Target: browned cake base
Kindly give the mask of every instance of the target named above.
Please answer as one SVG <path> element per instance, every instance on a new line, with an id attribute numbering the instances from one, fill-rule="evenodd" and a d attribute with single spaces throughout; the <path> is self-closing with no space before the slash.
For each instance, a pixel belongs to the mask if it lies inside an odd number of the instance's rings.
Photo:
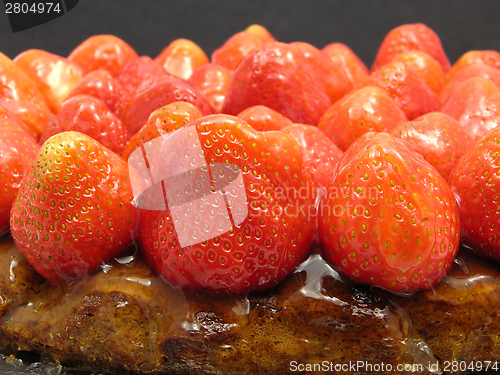
<path id="1" fill-rule="evenodd" d="M 173 373 L 200 374 L 274 374 L 287 373 L 317 365 L 318 373 L 330 369 L 337 373 L 354 373 L 348 363 L 361 361 L 373 366 L 372 373 L 398 373 L 398 364 L 435 365 L 425 371 L 446 369 L 447 361 L 464 361 L 467 366 L 500 359 L 500 269 L 498 265 L 478 258 L 466 251 L 460 252 L 451 274 L 432 291 L 418 293 L 411 297 L 402 297 L 356 285 L 343 279 L 317 255 L 313 255 L 290 277 L 275 290 L 265 295 L 243 297 L 211 296 L 203 294 L 186 295 L 169 287 L 150 270 L 139 257 L 122 259 L 112 263 L 103 271 L 65 290 L 46 285 L 17 250 L 11 238 L 1 238 L 0 243 L 0 344 L 16 349 L 41 352 L 65 363 L 110 369 L 117 372 L 131 371 L 143 374 Z M 357 367 L 359 373 L 369 372 L 370 368 Z M 469 373 L 471 368 L 461 371 L 455 373 Z"/>

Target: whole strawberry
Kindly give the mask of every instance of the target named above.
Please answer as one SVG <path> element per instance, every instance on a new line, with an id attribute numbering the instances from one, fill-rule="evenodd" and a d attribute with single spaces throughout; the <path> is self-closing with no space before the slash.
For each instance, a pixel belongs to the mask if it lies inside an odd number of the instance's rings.
<path id="1" fill-rule="evenodd" d="M 25 173 L 31 165 L 39 148 L 34 138 L 22 124 L 22 122 L 20 127 L 18 121 L 12 121 L 6 118 L 2 119 L 0 114 L 0 236 L 6 233 L 9 229 L 10 210 Z"/>
<path id="2" fill-rule="evenodd" d="M 311 177 L 313 183 L 316 188 L 327 189 L 337 166 L 344 153 L 329 139 L 325 136 L 321 130 L 314 126 L 298 124 L 292 124 L 281 129 L 281 131 L 288 134 L 293 137 L 301 149 L 303 162 L 304 167 Z"/>
<path id="3" fill-rule="evenodd" d="M 384 91 L 377 87 L 367 86 L 349 94 L 327 109 L 319 121 L 318 128 L 334 143 L 342 150 L 344 151 L 357 139 L 365 133 L 372 131 L 390 131 L 398 125 L 407 121 L 407 119 L 404 113 L 393 99 Z"/>
<path id="4" fill-rule="evenodd" d="M 400 61 L 394 61 L 383 66 L 369 76 L 369 80 L 364 84 L 377 86 L 386 91 L 396 102 L 405 113 L 409 120 L 414 119 L 426 113 L 434 111 L 438 109 L 439 103 L 437 96 L 408 64 Z"/>
<path id="5" fill-rule="evenodd" d="M 433 58 L 425 52 L 417 50 L 412 50 L 410 51 L 406 51 L 396 55 L 392 61 L 400 61 L 407 64 L 412 69 L 413 69 L 422 80 L 435 94 L 439 95 L 444 82 L 444 73 L 439 63 Z"/>
<path id="6" fill-rule="evenodd" d="M 410 122 L 401 124 L 392 131 L 392 135 L 403 139 L 411 143 L 415 151 L 419 152 L 424 158 L 427 161 L 438 170 L 446 180 L 460 158 L 471 148 L 474 142 L 471 136 L 463 130 L 458 122 L 451 117 L 445 114 L 437 112 L 433 112 L 422 116 Z"/>
<path id="7" fill-rule="evenodd" d="M 360 87 L 368 77 L 368 70 L 365 64 L 359 58 L 347 45 L 340 43 L 333 43 L 324 47 L 321 51 L 332 62 L 336 69 L 345 71 L 351 82 L 354 89 L 356 89 Z"/>
<path id="8" fill-rule="evenodd" d="M 205 115 L 212 114 L 213 110 L 210 104 L 202 94 L 189 83 L 183 80 L 167 74 L 165 75 L 152 77 L 144 81 L 137 89 L 127 108 L 124 122 L 131 134 L 135 134 L 146 122 L 150 114 L 155 110 L 170 103 L 178 101 L 183 101 L 191 103 L 197 107 Z"/>
<path id="9" fill-rule="evenodd" d="M 389 32 L 384 39 L 379 49 L 372 67 L 372 71 L 376 70 L 382 66 L 390 62 L 399 53 L 410 50 L 419 50 L 427 53 L 440 63 L 444 73 L 450 71 L 450 63 L 442 46 L 438 35 L 426 25 L 421 23 L 415 24 L 408 24 L 397 27 Z"/>
<path id="10" fill-rule="evenodd" d="M 121 119 L 123 118 L 126 106 L 130 99 L 130 95 L 128 91 L 123 88 L 117 80 L 112 77 L 110 73 L 104 70 L 97 70 L 89 73 L 77 84 L 68 96 L 68 98 L 80 95 L 86 95 L 94 97 L 103 101 L 111 112 Z"/>
<path id="11" fill-rule="evenodd" d="M 448 78 L 439 95 L 439 99 L 440 103 L 445 104 L 460 84 L 471 78 L 478 77 L 489 79 L 498 87 L 500 87 L 500 69 L 498 69 L 489 65 L 481 63 L 466 65 L 454 71 L 453 75 L 449 75 Z"/>
<path id="12" fill-rule="evenodd" d="M 322 82 L 325 89 L 330 98 L 331 103 L 334 103 L 340 99 L 346 94 L 354 88 L 353 84 L 347 73 L 344 69 L 340 69 L 326 56 L 318 49 L 310 44 L 302 42 L 295 42 L 290 44 L 299 50 L 302 54 L 304 56 L 305 62 L 316 76 L 319 81 Z"/>
<path id="13" fill-rule="evenodd" d="M 243 31 L 235 34 L 230 38 L 220 47 L 213 52 L 211 58 L 211 63 L 223 66 L 229 70 L 234 71 L 238 65 L 243 59 L 248 54 L 266 43 L 265 39 L 259 35 L 247 31 Z"/>
<path id="14" fill-rule="evenodd" d="M 500 124 L 500 90 L 490 79 L 479 77 L 475 77 L 467 80 L 458 85 L 440 111 L 452 117 L 457 120 L 465 131 L 475 140 L 481 137 L 487 132 Z"/>
<path id="15" fill-rule="evenodd" d="M 27 126 L 34 135 L 38 138 L 45 128 L 48 120 L 52 114 L 43 96 L 38 89 L 34 81 L 29 78 L 14 62 L 0 52 L 0 104 L 14 115 Z"/>
<path id="16" fill-rule="evenodd" d="M 232 76 L 232 72 L 222 66 L 214 64 L 205 64 L 194 71 L 189 80 L 189 83 L 199 91 L 210 103 L 216 113 L 221 113 L 224 101 L 227 94 Z"/>
<path id="17" fill-rule="evenodd" d="M 121 156 L 127 161 L 131 153 L 142 146 L 146 143 L 159 137 L 170 133 L 184 126 L 193 120 L 203 116 L 199 109 L 190 103 L 182 102 L 175 102 L 169 104 L 154 111 L 150 115 L 147 122 L 128 142 Z"/>
<path id="18" fill-rule="evenodd" d="M 452 192 L 442 176 L 404 141 L 384 133 L 371 133 L 364 134 L 347 152 L 341 161 L 320 211 L 319 229 L 326 259 L 357 282 L 373 285 L 398 293 L 408 293 L 421 289 L 428 289 L 439 281 L 449 271 L 458 248 L 460 236 L 459 212 Z"/>
<path id="19" fill-rule="evenodd" d="M 190 40 L 186 39 L 177 39 L 172 42 L 155 58 L 155 62 L 162 66 L 167 73 L 182 79 L 187 80 L 191 77 L 192 73 L 197 69 L 202 66 L 209 63 L 208 58 L 205 53 L 197 44 Z"/>
<path id="20" fill-rule="evenodd" d="M 496 260 L 500 262 L 500 238 L 498 230 L 500 223 L 500 211 L 498 187 L 500 186 L 500 128 L 496 127 L 488 132 L 480 138 L 458 163 L 452 172 L 448 180 L 451 190 L 456 194 L 460 209 L 462 230 L 462 241 L 478 253 Z"/>
<path id="21" fill-rule="evenodd" d="M 500 69 L 500 53 L 496 51 L 492 50 L 473 50 L 467 52 L 460 57 L 453 65 L 451 69 L 447 74 L 447 80 L 458 70 L 466 66 L 479 63 L 480 64 L 485 64 L 495 68 Z"/>
<path id="22" fill-rule="evenodd" d="M 282 115 L 276 111 L 265 106 L 259 105 L 247 108 L 236 116 L 244 120 L 255 129 L 261 131 L 280 130 L 285 127 L 293 124 L 291 120 Z"/>
<path id="23" fill-rule="evenodd" d="M 136 90 L 143 82 L 149 78 L 157 76 L 165 75 L 167 74 L 163 68 L 157 63 L 147 56 L 142 56 L 129 62 L 122 68 L 116 78 L 116 79 L 121 86 L 128 91 L 130 95 L 134 95 Z"/>
<path id="24" fill-rule="evenodd" d="M 120 154 L 122 153 L 129 138 L 129 133 L 120 120 L 108 108 L 101 100 L 87 95 L 77 95 L 66 100 L 61 106 L 60 112 L 50 120 L 47 128 L 40 138 L 40 143 L 44 142 L 55 134 L 71 130 L 83 133 L 91 137 L 114 152 Z"/>
<path id="25" fill-rule="evenodd" d="M 157 205 L 142 211 L 138 231 L 138 241 L 148 264 L 169 283 L 177 287 L 220 292 L 245 292 L 273 287 L 294 270 L 308 255 L 315 230 L 315 220 L 309 217 L 309 210 L 314 204 L 314 197 L 300 191 L 310 186 L 309 175 L 303 170 L 301 153 L 297 144 L 290 136 L 281 132 L 258 132 L 239 118 L 225 115 L 213 115 L 196 119 L 173 133 L 160 144 L 156 154 L 147 152 L 154 148 L 144 145 L 150 170 L 137 172 L 151 177 L 159 195 Z M 150 204 L 142 197 L 152 190 L 147 188 L 138 200 L 139 204 Z"/>
<path id="26" fill-rule="evenodd" d="M 39 90 L 45 98 L 50 109 L 53 113 L 57 113 L 61 104 L 68 96 L 71 91 L 84 76 L 82 68 L 67 59 L 42 50 L 37 50 L 34 49 L 23 52 L 14 59 L 14 63 L 27 75 L 35 82 Z"/>
<path id="27" fill-rule="evenodd" d="M 85 40 L 72 51 L 68 57 L 69 60 L 79 65 L 87 73 L 96 70 L 103 69 L 108 71 L 115 77 L 127 63 L 137 58 L 138 56 L 131 46 L 116 36 L 110 35 L 95 35 Z"/>
<path id="28" fill-rule="evenodd" d="M 77 132 L 64 132 L 48 139 L 42 146 L 31 167 L 23 180 L 11 213 L 11 232 L 18 249 L 36 270 L 52 284 L 61 283 L 70 283 L 76 278 L 93 271 L 104 261 L 117 255 L 128 247 L 131 242 L 136 220 L 135 209 L 131 202 L 133 198 L 125 161 L 90 137 Z"/>
<path id="29" fill-rule="evenodd" d="M 301 52 L 295 47 L 282 43 L 274 42 L 265 45 L 254 50 L 243 59 L 235 71 L 223 109 L 223 113 L 236 115 L 248 107 L 259 105 L 263 105 L 275 110 L 296 123 L 300 123 L 316 125 L 320 117 L 330 104 L 330 100 L 322 83 L 306 64 Z"/>

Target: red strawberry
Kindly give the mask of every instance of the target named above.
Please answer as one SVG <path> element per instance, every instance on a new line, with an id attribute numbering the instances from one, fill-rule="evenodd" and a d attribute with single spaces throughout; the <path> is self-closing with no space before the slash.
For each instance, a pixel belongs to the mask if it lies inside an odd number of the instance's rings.
<path id="1" fill-rule="evenodd" d="M 195 43 L 190 40 L 184 39 L 176 39 L 171 43 L 155 58 L 155 62 L 162 66 L 167 73 L 182 79 L 187 80 L 191 77 L 192 73 L 197 69 L 202 66 L 209 63 L 208 58 L 203 50 Z"/>
<path id="2" fill-rule="evenodd" d="M 49 118 L 52 114 L 46 103 L 45 99 L 36 86 L 36 84 L 26 75 L 6 56 L 0 53 L 0 105 L 3 106 L 25 124 L 36 137 L 39 137 L 45 128 Z"/>
<path id="3" fill-rule="evenodd" d="M 336 69 L 345 71 L 354 88 L 359 88 L 368 77 L 368 70 L 366 66 L 350 48 L 344 44 L 340 43 L 333 43 L 324 47 L 321 51 L 332 62 Z"/>
<path id="4" fill-rule="evenodd" d="M 455 71 L 453 75 L 448 78 L 439 95 L 439 99 L 442 104 L 446 103 L 459 85 L 468 79 L 475 77 L 479 77 L 486 78 L 492 81 L 496 86 L 500 88 L 500 70 L 485 64 L 480 63 L 478 64 L 473 64 L 467 65 Z"/>
<path id="5" fill-rule="evenodd" d="M 387 34 L 379 48 L 375 61 L 372 67 L 373 71 L 390 62 L 399 53 L 410 50 L 420 50 L 428 54 L 438 61 L 445 73 L 450 70 L 450 63 L 444 51 L 439 38 L 435 32 L 426 25 L 421 23 L 415 24 L 408 24 L 400 26 L 392 30 Z"/>
<path id="6" fill-rule="evenodd" d="M 16 128 L 21 128 L 25 131 L 23 132 L 29 133 L 32 138 L 36 143 L 37 138 L 38 139 L 32 131 L 12 113 L 5 108 L 4 106 L 0 105 L 0 122 L 8 121 L 9 122 L 15 124 Z"/>
<path id="7" fill-rule="evenodd" d="M 345 151 L 354 141 L 365 133 L 371 131 L 390 131 L 398 125 L 407 121 L 405 114 L 398 106 L 395 101 L 380 88 L 371 86 L 367 86 L 351 93 L 330 107 L 321 118 L 318 127 L 328 138 L 342 150 Z"/>
<path id="8" fill-rule="evenodd" d="M 470 135 L 464 131 L 456 120 L 449 116 L 442 113 L 434 112 L 422 116 L 410 122 L 401 124 L 395 128 L 391 133 L 395 136 L 401 138 L 411 143 L 415 151 L 419 152 L 424 158 L 427 161 L 438 170 L 446 180 L 459 159 L 471 148 L 474 142 Z"/>
<path id="9" fill-rule="evenodd" d="M 232 76 L 232 72 L 222 66 L 214 64 L 206 64 L 194 71 L 189 80 L 190 84 L 201 92 L 209 102 L 216 113 L 221 113 L 223 104 L 227 94 Z"/>
<path id="10" fill-rule="evenodd" d="M 334 103 L 340 99 L 353 88 L 353 84 L 347 73 L 343 69 L 339 69 L 319 50 L 315 47 L 307 43 L 301 42 L 295 42 L 290 44 L 299 50 L 303 55 L 306 63 L 314 73 L 319 81 L 323 83 L 324 87 L 330 98 L 331 103 Z"/>
<path id="11" fill-rule="evenodd" d="M 96 35 L 87 39 L 74 49 L 69 56 L 68 59 L 81 66 L 86 74 L 92 71 L 102 69 L 109 71 L 115 77 L 125 65 L 138 57 L 137 53 L 125 42 L 116 36 L 108 35 Z"/>
<path id="12" fill-rule="evenodd" d="M 183 101 L 191 103 L 198 107 L 205 116 L 214 112 L 211 105 L 203 95 L 189 83 L 185 81 L 167 74 L 167 75 L 152 77 L 146 80 L 136 91 L 127 108 L 124 122 L 131 134 L 135 134 L 146 122 L 150 114 L 155 110 L 170 103 L 178 101 Z"/>
<path id="13" fill-rule="evenodd" d="M 23 52 L 14 59 L 14 63 L 27 75 L 35 82 L 40 92 L 43 94 L 50 109 L 53 113 L 57 113 L 61 104 L 68 96 L 71 91 L 78 83 L 84 75 L 82 70 L 77 64 L 73 63 L 67 59 L 41 50 L 32 50 L 34 49 Z"/>
<path id="14" fill-rule="evenodd" d="M 203 116 L 199 109 L 190 103 L 182 102 L 173 102 L 152 112 L 147 122 L 130 140 L 127 144 L 121 156 L 127 161 L 132 152 L 143 145 L 143 144 L 163 135 L 170 133 L 189 123 L 190 122 L 195 119 Z"/>
<path id="15" fill-rule="evenodd" d="M 315 221 L 308 218 L 308 210 L 314 201 L 298 193 L 300 188 L 306 188 L 310 183 L 309 177 L 302 168 L 302 157 L 297 143 L 289 136 L 281 132 L 257 132 L 242 120 L 235 117 L 224 115 L 213 115 L 194 120 L 188 126 L 176 131 L 160 147 L 171 154 L 164 152 L 165 166 L 173 171 L 179 166 L 188 165 L 191 173 L 178 175 L 163 182 L 170 206 L 162 211 L 142 210 L 138 234 L 139 243 L 148 264 L 170 284 L 180 287 L 220 291 L 241 292 L 266 289 L 274 286 L 295 269 L 308 255 L 315 228 Z M 178 191 L 185 192 L 185 204 L 176 205 L 177 194 L 170 195 L 180 178 L 188 184 Z M 153 176 L 157 159 L 148 155 Z M 182 157 L 172 160 L 167 158 L 176 153 Z M 191 182 L 187 175 L 192 176 L 193 189 L 189 189 Z"/>
<path id="16" fill-rule="evenodd" d="M 68 97 L 71 97 L 79 95 L 85 95 L 94 97 L 104 102 L 111 112 L 121 119 L 123 118 L 127 103 L 130 101 L 130 93 L 122 87 L 118 81 L 113 78 L 110 73 L 104 70 L 97 70 L 89 73 L 79 82 L 69 95 Z"/>
<path id="17" fill-rule="evenodd" d="M 31 133 L 27 131 L 21 122 L 21 127 L 18 126 L 19 120 L 11 121 L 8 119 L 0 117 L 0 236 L 7 232 L 9 229 L 10 210 L 25 173 L 31 164 L 39 148 Z"/>
<path id="18" fill-rule="evenodd" d="M 303 163 L 304 167 L 311 177 L 313 183 L 316 188 L 327 189 L 337 166 L 344 153 L 332 142 L 325 136 L 323 132 L 316 127 L 310 125 L 294 124 L 281 129 L 281 131 L 288 134 L 294 138 L 298 143 L 302 153 Z"/>
<path id="19" fill-rule="evenodd" d="M 475 140 L 481 137 L 487 132 L 500 124 L 500 89 L 490 80 L 485 78 L 475 77 L 467 80 L 459 85 L 442 108 L 441 112 L 449 115 L 458 121 L 464 130 Z"/>
<path id="20" fill-rule="evenodd" d="M 80 132 L 89 136 L 116 153 L 121 154 L 129 138 L 128 132 L 117 117 L 111 113 L 105 103 L 96 98 L 85 95 L 78 95 L 67 100 L 61 105 L 60 113 L 52 119 L 40 139 L 41 144 L 54 135 L 63 132 L 72 130 Z"/>
<path id="21" fill-rule="evenodd" d="M 126 164 L 124 160 L 88 136 L 77 132 L 65 132 L 52 137 L 42 145 L 40 152 L 23 181 L 11 213 L 11 232 L 18 249 L 41 275 L 51 284 L 62 283 L 71 283 L 73 279 L 93 271 L 104 261 L 117 255 L 128 247 L 131 242 L 136 220 L 135 209 L 131 203 L 132 193 Z"/>
<path id="22" fill-rule="evenodd" d="M 162 67 L 157 63 L 153 61 L 150 57 L 143 56 L 127 63 L 116 77 L 116 79 L 130 94 L 134 94 L 136 90 L 143 82 L 149 78 L 162 75 L 166 75 L 166 73 Z"/>
<path id="23" fill-rule="evenodd" d="M 229 70 L 233 71 L 243 59 L 244 57 L 257 48 L 265 44 L 267 42 L 261 36 L 248 32 L 241 32 L 234 35 L 230 38 L 220 47 L 214 51 L 211 57 L 211 63 L 223 66 Z"/>
<path id="24" fill-rule="evenodd" d="M 427 289 L 436 284 L 450 269 L 459 246 L 460 232 L 459 213 L 453 194 L 442 176 L 403 140 L 391 137 L 388 133 L 367 133 L 348 150 L 341 161 L 323 204 L 319 222 L 320 237 L 324 247 L 324 254 L 327 260 L 357 282 L 378 286 L 396 293 L 409 293 L 419 289 Z"/>
<path id="25" fill-rule="evenodd" d="M 496 51 L 492 50 L 476 50 L 474 51 L 468 51 L 457 60 L 454 64 L 451 69 L 447 74 L 447 80 L 454 75 L 455 72 L 459 70 L 465 66 L 479 63 L 480 64 L 485 64 L 495 68 L 500 69 L 500 53 Z"/>
<path id="26" fill-rule="evenodd" d="M 416 118 L 426 113 L 437 110 L 439 106 L 437 95 L 431 90 L 411 67 L 405 63 L 398 61 L 394 61 L 383 66 L 370 75 L 366 85 L 372 85 L 380 87 L 386 91 L 396 102 L 405 113 L 409 120 Z"/>
<path id="27" fill-rule="evenodd" d="M 407 64 L 411 68 L 412 68 L 422 80 L 435 94 L 439 94 L 444 82 L 444 73 L 439 63 L 433 58 L 425 52 L 417 50 L 410 51 L 406 51 L 399 54 L 394 57 L 393 61 L 400 61 Z"/>
<path id="28" fill-rule="evenodd" d="M 265 42 L 276 42 L 276 40 L 272 35 L 265 27 L 258 24 L 253 24 L 246 28 L 244 31 L 257 35 L 264 39 Z"/>
<path id="29" fill-rule="evenodd" d="M 462 241 L 478 253 L 496 260 L 500 262 L 500 238 L 498 230 L 500 223 L 500 211 L 498 187 L 500 183 L 500 165 L 498 156 L 500 155 L 500 128 L 494 128 L 480 138 L 459 162 L 451 174 L 448 180 L 452 190 L 455 194 L 460 207 L 462 231 Z"/>
<path id="30" fill-rule="evenodd" d="M 322 84 L 306 64 L 302 55 L 298 49 L 286 44 L 276 42 L 266 44 L 246 56 L 238 66 L 232 79 L 223 109 L 224 113 L 236 115 L 246 108 L 257 105 L 264 105 L 275 110 L 296 123 L 300 123 L 316 125 L 320 117 L 330 104 L 329 97 Z"/>
<path id="31" fill-rule="evenodd" d="M 285 127 L 293 124 L 292 121 L 279 113 L 265 106 L 258 105 L 256 106 L 250 107 L 244 110 L 236 116 L 246 121 L 250 125 L 256 130 L 261 131 L 280 130 Z"/>

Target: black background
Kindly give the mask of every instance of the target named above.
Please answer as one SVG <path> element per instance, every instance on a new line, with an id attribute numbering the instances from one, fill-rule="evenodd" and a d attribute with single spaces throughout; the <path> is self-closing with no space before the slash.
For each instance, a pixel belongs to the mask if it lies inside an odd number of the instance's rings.
<path id="1" fill-rule="evenodd" d="M 201 46 L 209 55 L 229 37 L 253 23 L 263 24 L 279 40 L 284 42 L 305 41 L 320 48 L 332 42 L 342 42 L 349 45 L 369 66 L 373 61 L 382 38 L 393 28 L 404 23 L 424 22 L 437 32 L 452 63 L 465 52 L 472 49 L 492 49 L 500 51 L 500 0 L 343 0 L 176 0 L 80 0 L 79 4 L 67 14 L 48 23 L 17 33 L 12 33 L 2 3 L 0 7 L 0 51 L 12 58 L 23 51 L 32 48 L 42 49 L 65 56 L 77 45 L 89 36 L 97 34 L 114 34 L 125 40 L 141 55 L 155 56 L 172 41 L 181 37 L 193 40 Z"/>

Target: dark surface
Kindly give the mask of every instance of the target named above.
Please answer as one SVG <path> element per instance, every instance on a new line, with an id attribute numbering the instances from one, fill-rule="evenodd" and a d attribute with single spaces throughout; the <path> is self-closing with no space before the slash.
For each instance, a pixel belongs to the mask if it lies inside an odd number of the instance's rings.
<path id="1" fill-rule="evenodd" d="M 173 40 L 181 37 L 191 39 L 200 45 L 209 55 L 229 37 L 253 23 L 258 23 L 266 26 L 277 39 L 284 42 L 301 41 L 308 42 L 320 48 L 327 44 L 338 41 L 349 45 L 367 64 L 371 64 L 383 37 L 394 27 L 407 23 L 423 22 L 435 30 L 441 38 L 445 49 L 452 63 L 465 52 L 472 49 L 491 49 L 500 50 L 500 1 L 496 0 L 441 0 L 409 1 L 393 0 L 349 1 L 335 0 L 161 0 L 80 0 L 79 4 L 65 15 L 46 24 L 14 34 L 11 30 L 2 3 L 0 3 L 0 51 L 12 58 L 23 51 L 32 48 L 44 49 L 61 55 L 68 55 L 75 46 L 88 37 L 95 34 L 114 34 L 124 39 L 142 55 L 155 56 Z"/>

